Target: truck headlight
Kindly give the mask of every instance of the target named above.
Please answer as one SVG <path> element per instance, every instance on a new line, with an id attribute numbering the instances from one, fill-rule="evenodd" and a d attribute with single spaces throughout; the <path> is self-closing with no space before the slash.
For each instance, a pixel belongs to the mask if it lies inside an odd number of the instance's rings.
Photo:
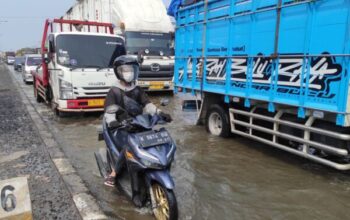
<path id="1" fill-rule="evenodd" d="M 73 92 L 73 88 L 72 84 L 64 80 L 60 79 L 59 81 L 60 95 L 60 99 L 66 100 L 69 99 L 75 99 L 74 93 Z"/>
<path id="2" fill-rule="evenodd" d="M 60 99 L 64 100 L 75 99 L 75 97 L 73 93 L 74 92 L 66 91 L 61 91 L 60 94 Z"/>
<path id="3" fill-rule="evenodd" d="M 60 79 L 59 81 L 60 89 L 68 89 L 72 90 L 73 89 L 72 84 L 64 80 Z"/>

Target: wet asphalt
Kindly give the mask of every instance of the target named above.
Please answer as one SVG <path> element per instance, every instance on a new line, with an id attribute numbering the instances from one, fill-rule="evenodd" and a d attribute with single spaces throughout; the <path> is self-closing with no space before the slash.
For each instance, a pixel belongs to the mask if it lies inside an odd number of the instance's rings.
<path id="1" fill-rule="evenodd" d="M 0 159 L 0 180 L 4 180 L 23 176 L 28 177 L 28 181 L 33 214 L 33 219 L 80 219 L 78 212 L 68 191 L 59 174 L 51 160 L 49 155 L 45 148 L 37 129 L 33 123 L 29 114 L 21 99 L 16 87 L 10 77 L 10 73 L 5 66 L 0 64 Z"/>
<path id="2" fill-rule="evenodd" d="M 149 94 L 155 104 L 159 104 L 160 100 L 164 96 L 170 98 L 170 105 L 162 109 L 172 114 L 175 121 L 167 126 L 178 147 L 172 172 L 176 185 L 176 193 L 180 215 L 180 219 L 228 219 L 247 219 L 251 220 L 270 219 L 328 219 L 348 219 L 348 211 L 350 207 L 350 173 L 337 171 L 247 139 L 238 137 L 226 139 L 219 138 L 208 134 L 203 127 L 195 126 L 196 112 L 182 112 L 181 107 L 181 101 L 189 97 L 182 94 L 173 96 L 169 94 L 165 95 L 159 94 Z M 48 107 L 43 104 L 36 104 L 32 96 L 32 86 L 28 85 L 25 89 L 39 113 L 49 125 L 65 153 L 105 212 L 112 219 L 153 219 L 148 209 L 136 209 L 126 197 L 116 189 L 105 187 L 97 169 L 93 154 L 97 150 L 104 147 L 104 142 L 97 142 L 97 128 L 101 122 L 101 114 L 73 114 L 65 118 L 57 118 Z M 13 73 L 20 81 L 20 73 Z"/>

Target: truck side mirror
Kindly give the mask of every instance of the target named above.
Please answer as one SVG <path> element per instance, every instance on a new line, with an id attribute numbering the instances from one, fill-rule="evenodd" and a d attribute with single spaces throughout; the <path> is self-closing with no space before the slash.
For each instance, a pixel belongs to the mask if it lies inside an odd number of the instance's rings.
<path id="1" fill-rule="evenodd" d="M 45 54 L 44 55 L 44 60 L 45 64 L 48 64 L 52 61 L 51 60 L 48 55 L 47 53 Z"/>
<path id="2" fill-rule="evenodd" d="M 55 53 L 55 49 L 54 36 L 52 35 L 50 35 L 48 40 L 49 42 L 49 52 L 51 53 Z"/>

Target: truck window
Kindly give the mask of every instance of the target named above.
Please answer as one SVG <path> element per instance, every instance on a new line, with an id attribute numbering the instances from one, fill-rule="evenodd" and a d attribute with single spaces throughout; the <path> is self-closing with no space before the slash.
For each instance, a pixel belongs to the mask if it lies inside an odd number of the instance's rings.
<path id="1" fill-rule="evenodd" d="M 125 55 L 125 50 L 124 43 L 122 39 L 116 37 L 81 35 L 59 35 L 56 39 L 56 49 L 58 64 L 68 67 L 95 67 L 108 68 L 112 67 L 113 62 L 116 57 L 123 55 Z"/>
<path id="2" fill-rule="evenodd" d="M 127 53 L 130 54 L 137 54 L 140 52 L 138 51 L 143 51 L 148 50 L 149 54 L 156 55 L 161 55 L 160 52 L 161 52 L 166 56 L 172 56 L 174 55 L 174 51 L 172 47 L 172 34 L 160 33 L 137 32 L 126 32 L 126 43 Z"/>

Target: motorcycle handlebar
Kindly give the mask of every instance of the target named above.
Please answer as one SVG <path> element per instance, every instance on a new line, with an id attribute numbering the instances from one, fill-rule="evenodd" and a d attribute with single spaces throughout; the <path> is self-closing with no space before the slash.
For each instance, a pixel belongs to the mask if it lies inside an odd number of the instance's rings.
<path id="1" fill-rule="evenodd" d="M 135 122 L 134 121 L 134 118 L 130 118 L 132 117 L 125 119 L 124 120 L 120 122 L 116 121 L 115 122 L 114 124 L 108 127 L 121 129 L 128 128 L 126 129 L 131 128 L 135 125 L 131 123 Z M 158 119 L 154 125 L 158 125 L 156 124 L 163 125 L 168 123 L 162 119 L 159 115 L 156 116 L 160 117 Z"/>

